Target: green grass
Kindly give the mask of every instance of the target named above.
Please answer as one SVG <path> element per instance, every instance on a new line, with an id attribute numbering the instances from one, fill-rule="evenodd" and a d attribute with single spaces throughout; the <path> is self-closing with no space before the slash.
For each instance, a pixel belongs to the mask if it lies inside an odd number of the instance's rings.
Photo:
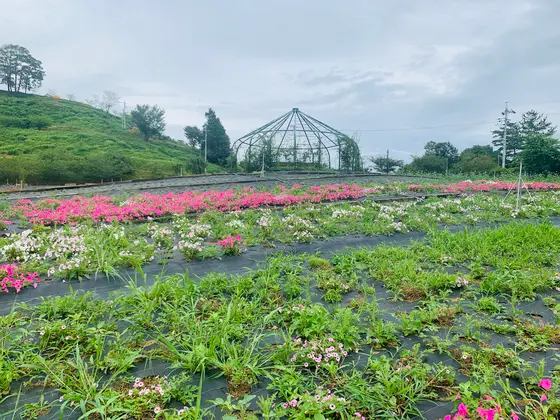
<path id="1" fill-rule="evenodd" d="M 196 152 L 181 142 L 170 140 L 144 140 L 142 135 L 123 130 L 121 118 L 79 102 L 42 96 L 23 94 L 9 94 L 0 90 L 0 182 L 22 180 L 31 183 L 76 182 L 91 181 L 150 178 L 178 175 L 180 165 L 185 167 L 187 159 Z"/>

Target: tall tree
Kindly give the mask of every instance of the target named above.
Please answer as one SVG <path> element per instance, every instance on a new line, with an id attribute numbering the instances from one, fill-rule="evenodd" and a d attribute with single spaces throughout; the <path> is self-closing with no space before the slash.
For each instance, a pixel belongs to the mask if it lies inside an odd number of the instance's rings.
<path id="1" fill-rule="evenodd" d="M 447 160 L 449 167 L 458 160 L 459 156 L 457 148 L 449 142 L 439 142 L 429 141 L 425 146 L 425 154 L 430 155 L 437 156 Z"/>
<path id="2" fill-rule="evenodd" d="M 381 155 L 369 158 L 374 167 L 375 171 L 388 173 L 393 172 L 403 166 L 403 161 L 401 160 L 393 159 L 393 158 Z"/>
<path id="3" fill-rule="evenodd" d="M 363 162 L 358 142 L 359 140 L 356 134 L 352 137 L 345 137 L 339 140 L 340 146 L 339 152 L 340 156 L 340 170 L 345 171 L 361 171 L 363 168 Z"/>
<path id="4" fill-rule="evenodd" d="M 147 140 L 155 136 L 162 136 L 165 129 L 165 111 L 157 106 L 143 105 L 138 105 L 130 113 L 133 124 L 137 127 Z"/>
<path id="5" fill-rule="evenodd" d="M 492 131 L 492 136 L 493 138 L 492 143 L 498 152 L 499 156 L 503 156 L 503 148 L 504 130 L 506 134 L 506 166 L 508 166 L 515 158 L 523 148 L 523 140 L 520 134 L 519 125 L 515 122 L 508 118 L 506 125 L 503 117 L 498 119 L 497 128 Z M 505 115 L 503 111 L 501 115 Z"/>
<path id="6" fill-rule="evenodd" d="M 105 112 L 110 113 L 114 108 L 120 100 L 120 96 L 116 93 L 111 91 L 104 91 L 101 99 L 99 102 L 99 107 L 105 111 Z"/>
<path id="7" fill-rule="evenodd" d="M 37 60 L 30 54 L 29 50 L 21 46 L 12 44 L 7 44 L 0 47 L 0 84 L 6 84 L 9 92 L 27 92 L 32 91 L 40 87 L 45 75 L 41 61 Z"/>
<path id="8" fill-rule="evenodd" d="M 405 166 L 405 170 L 412 172 L 433 173 L 445 173 L 448 166 L 447 159 L 433 154 L 426 153 L 424 156 L 418 157 L 414 157 L 411 163 Z"/>
<path id="9" fill-rule="evenodd" d="M 204 135 L 203 131 L 196 126 L 184 126 L 184 134 L 188 141 L 189 145 L 196 148 L 200 148 L 204 141 Z"/>
<path id="10" fill-rule="evenodd" d="M 499 166 L 498 157 L 498 153 L 493 150 L 492 146 L 488 145 L 483 146 L 479 145 L 475 145 L 462 151 L 460 155 L 459 160 L 456 164 L 455 167 L 458 171 L 466 173 L 488 173 L 497 166 Z"/>
<path id="11" fill-rule="evenodd" d="M 532 133 L 525 138 L 525 147 L 521 154 L 523 161 L 523 166 L 529 173 L 556 173 L 560 172 L 560 145 L 557 139 L 543 133 Z"/>
<path id="12" fill-rule="evenodd" d="M 208 162 L 214 163 L 222 166 L 225 163 L 231 152 L 230 144 L 230 140 L 220 120 L 216 115 L 215 111 L 211 107 L 209 110 L 205 113 L 206 119 L 202 132 L 204 133 L 201 144 L 201 149 L 204 149 L 205 138 L 207 138 L 208 143 L 207 150 L 207 158 Z"/>
<path id="13" fill-rule="evenodd" d="M 521 119 L 518 124 L 519 128 L 519 132 L 525 141 L 525 137 L 535 134 L 540 134 L 548 136 L 553 136 L 556 132 L 557 127 L 552 125 L 552 123 L 548 121 L 545 115 L 534 110 L 530 110 L 522 114 Z"/>

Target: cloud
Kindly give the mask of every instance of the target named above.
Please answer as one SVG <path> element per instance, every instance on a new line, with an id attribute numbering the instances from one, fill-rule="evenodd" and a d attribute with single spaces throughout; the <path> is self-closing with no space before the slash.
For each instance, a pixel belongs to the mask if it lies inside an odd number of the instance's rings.
<path id="1" fill-rule="evenodd" d="M 551 121 L 560 122 L 560 103 L 555 103 L 560 59 L 553 48 L 560 43 L 560 31 L 556 21 L 560 13 L 560 3 L 546 0 L 518 0 L 504 4 L 503 0 L 440 0 L 385 2 L 357 0 L 349 4 L 333 0 L 288 0 L 189 1 L 169 0 L 157 3 L 133 0 L 84 2 L 70 0 L 16 1 L 0 0 L 1 10 L 11 10 L 3 18 L 0 40 L 27 46 L 35 56 L 43 61 L 47 75 L 43 90 L 53 89 L 60 94 L 73 93 L 82 99 L 109 89 L 118 92 L 129 104 L 144 103 L 157 104 L 166 109 L 169 134 L 181 138 L 183 125 L 202 125 L 206 108 L 213 106 L 233 140 L 296 107 L 331 126 L 349 133 L 359 132 L 364 154 L 383 153 L 387 147 L 400 159 L 421 152 L 426 141 L 451 141 L 461 148 L 490 142 L 490 132 L 507 99 L 518 114 L 531 108 L 550 114 Z"/>

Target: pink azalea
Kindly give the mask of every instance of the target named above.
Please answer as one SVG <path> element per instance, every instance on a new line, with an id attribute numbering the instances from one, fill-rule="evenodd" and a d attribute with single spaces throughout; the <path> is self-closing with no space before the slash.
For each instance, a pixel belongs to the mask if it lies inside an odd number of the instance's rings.
<path id="1" fill-rule="evenodd" d="M 540 398 L 540 402 L 543 402 L 547 400 L 548 399 L 547 396 L 543 394 Z"/>

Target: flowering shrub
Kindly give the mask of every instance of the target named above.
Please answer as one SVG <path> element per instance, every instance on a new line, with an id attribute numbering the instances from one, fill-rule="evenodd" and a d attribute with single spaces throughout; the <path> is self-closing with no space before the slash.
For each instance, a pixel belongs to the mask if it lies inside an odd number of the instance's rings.
<path id="1" fill-rule="evenodd" d="M 353 405 L 351 401 L 347 401 L 345 398 L 336 396 L 330 389 L 325 389 L 322 385 L 316 389 L 315 394 L 306 393 L 283 403 L 282 406 L 286 411 L 288 415 L 292 414 L 295 416 L 289 418 L 340 418 L 346 418 L 344 416 Z M 359 412 L 355 412 L 353 416 L 357 419 L 367 419 Z"/>
<path id="2" fill-rule="evenodd" d="M 3 230 L 7 229 L 8 225 L 11 225 L 12 223 L 12 222 L 3 218 L 3 214 L 4 213 L 0 212 L 0 230 Z"/>
<path id="3" fill-rule="evenodd" d="M 9 293 L 12 288 L 18 294 L 22 288 L 31 284 L 35 289 L 40 281 L 38 273 L 22 272 L 18 266 L 14 264 L 6 264 L 4 265 L 0 265 L 0 287 L 4 292 Z"/>
<path id="4" fill-rule="evenodd" d="M 348 354 L 342 343 L 338 343 L 334 338 L 330 337 L 325 339 L 308 341 L 301 338 L 294 339 L 292 345 L 294 352 L 290 358 L 290 361 L 309 369 L 323 367 L 330 364 L 340 365 L 344 359 Z"/>
<path id="5" fill-rule="evenodd" d="M 519 408 L 514 407 L 510 410 L 505 410 L 502 404 L 490 395 L 485 395 L 478 400 L 476 406 L 469 407 L 466 403 L 462 402 L 458 403 L 457 412 L 453 415 L 449 415 L 445 416 L 444 420 L 466 420 L 470 419 L 493 420 L 506 419 L 519 420 L 521 416 L 530 419 L 548 419 L 557 418 L 554 413 L 549 411 L 550 406 L 547 402 L 549 398 L 547 394 L 553 397 L 554 393 L 549 392 L 552 387 L 552 382 L 548 377 L 540 381 L 538 385 L 542 391 L 532 397 L 525 395 L 521 392 L 522 400 Z M 459 401 L 461 400 L 461 395 L 459 394 L 454 398 Z M 511 401 L 515 401 L 515 398 L 507 398 Z M 506 389 L 506 395 L 509 390 Z"/>
<path id="6" fill-rule="evenodd" d="M 230 236 L 218 242 L 218 244 L 223 250 L 226 255 L 237 255 L 242 254 L 243 250 L 242 246 L 246 244 L 240 235 L 236 235 L 235 237 Z"/>
<path id="7" fill-rule="evenodd" d="M 309 243 L 314 239 L 314 234 L 315 228 L 313 224 L 308 220 L 302 218 L 294 214 L 290 214 L 283 218 L 282 221 L 287 230 L 298 242 Z"/>

